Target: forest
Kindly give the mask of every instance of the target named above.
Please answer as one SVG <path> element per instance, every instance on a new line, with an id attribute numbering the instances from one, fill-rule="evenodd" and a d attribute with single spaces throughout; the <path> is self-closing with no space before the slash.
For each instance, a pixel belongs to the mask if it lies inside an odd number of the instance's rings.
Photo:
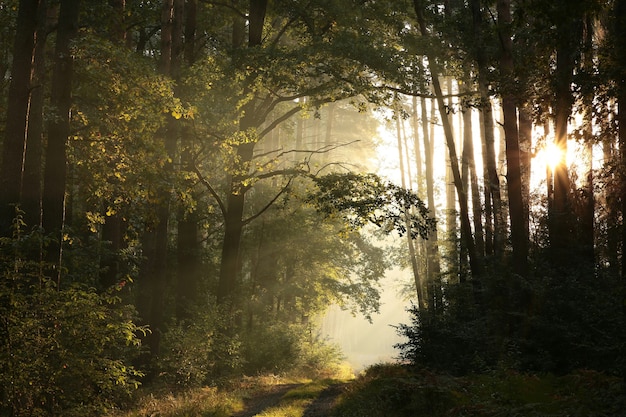
<path id="1" fill-rule="evenodd" d="M 0 10 L 0 417 L 104 415 L 133 408 L 143 394 L 223 386 L 250 376 L 290 374 L 324 379 L 340 366 L 342 352 L 317 333 L 318 320 L 332 304 L 369 319 L 380 310 L 381 280 L 392 267 L 407 271 L 406 298 L 411 300 L 411 322 L 396 325 L 405 342 L 397 345 L 399 368 L 375 367 L 361 384 L 392 375 L 395 385 L 347 398 L 336 415 L 617 416 L 626 408 L 626 128 L 626 0 L 4 0 Z M 512 408 L 510 395 L 484 395 L 498 410 L 467 405 L 463 396 L 483 397 L 489 378 L 500 378 L 536 400 L 556 386 L 575 385 L 579 394 L 602 399 L 601 411 L 556 391 L 550 397 L 579 409 Z M 388 399 L 397 414 L 375 408 Z M 410 396 L 427 389 L 423 403 Z M 367 397 L 381 400 L 367 411 Z"/>

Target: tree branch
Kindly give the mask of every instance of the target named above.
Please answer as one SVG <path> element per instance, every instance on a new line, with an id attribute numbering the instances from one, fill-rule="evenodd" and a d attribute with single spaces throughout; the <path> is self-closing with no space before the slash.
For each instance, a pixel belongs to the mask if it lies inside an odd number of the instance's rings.
<path id="1" fill-rule="evenodd" d="M 195 163 L 191 165 L 193 165 L 193 170 L 197 175 L 199 180 L 206 188 L 216 201 L 224 218 L 226 218 L 227 209 L 221 198 L 219 196 L 216 191 L 210 183 L 201 173 Z"/>
<path id="2" fill-rule="evenodd" d="M 258 212 L 252 216 L 242 221 L 242 225 L 246 225 L 254 220 L 260 216 L 270 208 L 278 199 L 282 195 L 287 191 L 290 186 L 292 182 L 294 177 L 291 177 L 287 182 L 287 183 L 262 209 Z"/>

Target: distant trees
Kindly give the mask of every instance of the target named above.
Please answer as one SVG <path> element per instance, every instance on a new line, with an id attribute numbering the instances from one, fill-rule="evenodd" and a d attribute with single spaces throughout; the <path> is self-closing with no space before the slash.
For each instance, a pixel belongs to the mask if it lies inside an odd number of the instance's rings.
<path id="1" fill-rule="evenodd" d="M 618 306 L 599 303 L 608 290 L 593 278 L 624 276 L 624 141 L 622 107 L 624 99 L 623 2 L 506 0 L 361 2 L 260 0 L 223 2 L 187 0 L 93 2 L 24 0 L 0 4 L 0 69 L 3 75 L 0 219 L 5 276 L 0 297 L 23 297 L 31 302 L 49 286 L 61 292 L 57 301 L 83 296 L 91 307 L 111 298 L 123 302 L 102 310 L 115 316 L 115 329 L 122 331 L 119 312 L 131 321 L 130 305 L 139 310 L 137 321 L 152 330 L 141 337 L 150 352 L 134 362 L 155 377 L 161 367 L 182 380 L 187 370 L 181 363 L 195 355 L 181 346 L 187 328 L 202 348 L 203 365 L 192 361 L 197 381 L 243 366 L 238 354 L 253 354 L 252 339 L 276 331 L 284 341 L 296 340 L 285 327 L 299 331 L 309 325 L 308 318 L 333 299 L 369 315 L 377 305 L 376 281 L 388 264 L 385 254 L 362 234 L 366 222 L 425 241 L 416 243 L 411 259 L 415 266 L 418 303 L 434 324 L 486 333 L 491 339 L 467 338 L 472 347 L 504 345 L 527 352 L 533 349 L 555 352 L 583 330 L 556 332 L 549 344 L 528 344 L 517 332 L 530 331 L 536 339 L 552 333 L 539 311 L 568 321 L 567 301 L 545 300 L 564 289 L 559 279 L 594 297 L 594 304 L 580 322 L 593 327 L 601 313 L 611 313 Z M 373 157 L 379 120 L 367 112 L 373 108 L 394 110 L 407 190 L 419 182 L 417 194 L 358 171 Z M 530 179 L 537 182 L 536 155 L 551 142 L 565 149 L 585 148 L 584 169 L 558 161 L 539 190 L 531 192 Z M 439 217 L 437 167 L 444 164 L 442 146 L 450 163 L 448 242 L 434 225 Z M 27 318 L 2 309 L 4 324 L 8 316 L 16 326 Z M 136 349 L 120 349 L 119 361 L 135 360 Z M 499 172 L 498 153 L 505 155 L 506 176 Z M 18 283 L 16 276 L 27 277 L 37 290 Z M 584 350 L 571 352 L 570 358 L 585 358 Z"/>

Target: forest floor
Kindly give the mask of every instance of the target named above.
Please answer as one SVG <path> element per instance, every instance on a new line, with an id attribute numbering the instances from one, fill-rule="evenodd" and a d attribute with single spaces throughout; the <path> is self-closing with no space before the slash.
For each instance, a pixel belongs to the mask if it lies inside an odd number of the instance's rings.
<path id="1" fill-rule="evenodd" d="M 300 409 L 302 417 L 327 417 L 348 383 L 334 381 L 321 384 L 317 383 L 301 384 L 291 384 L 277 385 L 266 391 L 255 395 L 246 400 L 242 411 L 236 413 L 231 417 L 247 417 L 264 416 L 271 417 L 275 416 L 292 415 L 288 410 Z"/>

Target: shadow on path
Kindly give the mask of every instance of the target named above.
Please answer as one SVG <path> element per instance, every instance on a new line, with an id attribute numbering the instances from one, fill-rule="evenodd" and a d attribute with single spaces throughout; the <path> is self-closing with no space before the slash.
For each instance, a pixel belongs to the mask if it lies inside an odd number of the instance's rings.
<path id="1" fill-rule="evenodd" d="M 246 400 L 245 401 L 245 408 L 240 412 L 233 414 L 232 417 L 253 417 L 261 413 L 267 409 L 275 406 L 279 403 L 281 398 L 290 390 L 301 385 L 299 384 L 287 384 L 283 385 L 277 385 L 272 387 L 267 391 L 256 395 Z"/>
<path id="2" fill-rule="evenodd" d="M 343 393 L 347 385 L 346 383 L 337 383 L 330 386 L 321 392 L 320 396 L 313 401 L 306 409 L 304 412 L 303 417 L 324 417 L 328 416 L 330 412 L 335 405 L 340 394 Z"/>
<path id="3" fill-rule="evenodd" d="M 244 410 L 232 415 L 232 417 L 253 417 L 273 407 L 278 406 L 283 396 L 289 391 L 304 384 L 286 384 L 284 385 L 277 385 L 262 393 L 256 395 L 246 400 Z M 304 410 L 303 417 L 327 417 L 335 404 L 339 395 L 343 392 L 347 384 L 343 383 L 336 383 L 323 390 L 317 398 Z"/>

